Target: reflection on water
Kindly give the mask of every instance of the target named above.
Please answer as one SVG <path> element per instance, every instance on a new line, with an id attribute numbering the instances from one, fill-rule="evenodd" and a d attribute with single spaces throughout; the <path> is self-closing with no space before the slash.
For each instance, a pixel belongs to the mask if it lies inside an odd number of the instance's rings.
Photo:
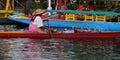
<path id="1" fill-rule="evenodd" d="M 70 40 L 58 39 L 43 39 L 45 40 L 37 39 L 21 38 L 12 38 L 8 39 L 0 39 L 0 60 L 118 60 L 116 59 L 120 60 L 119 57 L 120 59 L 120 51 L 118 50 L 117 49 L 115 45 L 112 41 L 107 40 L 107 41 L 94 40 L 92 41 L 86 40 L 82 40 L 76 41 L 72 40 L 68 41 Z"/>

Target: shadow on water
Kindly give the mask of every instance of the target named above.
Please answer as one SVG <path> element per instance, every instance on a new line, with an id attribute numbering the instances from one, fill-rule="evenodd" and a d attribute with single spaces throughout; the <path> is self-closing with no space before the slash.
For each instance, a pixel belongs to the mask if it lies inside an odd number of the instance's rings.
<path id="1" fill-rule="evenodd" d="M 21 38 L 12 38 L 8 39 L 0 39 L 0 60 L 120 60 L 120 48 L 119 48 L 120 46 L 116 45 L 116 43 L 112 41 L 108 40 L 91 40 L 93 41 L 87 40 L 79 40 L 81 39 L 75 40 L 59 39 L 37 39 Z"/>

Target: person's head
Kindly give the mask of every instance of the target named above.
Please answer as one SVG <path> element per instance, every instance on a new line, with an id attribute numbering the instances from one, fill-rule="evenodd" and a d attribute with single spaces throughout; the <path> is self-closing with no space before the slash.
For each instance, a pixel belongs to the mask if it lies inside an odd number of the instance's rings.
<path id="1" fill-rule="evenodd" d="M 82 2 L 79 2 L 79 5 L 82 5 Z"/>
<path id="2" fill-rule="evenodd" d="M 93 3 L 95 2 L 91 1 L 87 4 L 95 4 Z"/>

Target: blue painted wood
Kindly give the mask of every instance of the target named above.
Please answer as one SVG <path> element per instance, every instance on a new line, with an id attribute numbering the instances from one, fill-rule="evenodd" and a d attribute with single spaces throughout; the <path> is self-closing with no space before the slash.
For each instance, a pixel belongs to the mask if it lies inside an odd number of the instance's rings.
<path id="1" fill-rule="evenodd" d="M 9 19 L 15 21 L 27 24 L 29 24 L 31 19 L 29 18 L 15 18 L 20 15 L 13 15 L 9 17 Z"/>
<path id="2" fill-rule="evenodd" d="M 73 27 L 81 29 L 87 28 L 88 29 L 93 29 L 105 31 L 120 31 L 120 23 L 118 22 L 92 22 L 88 21 L 88 22 L 83 21 L 79 21 L 75 20 L 77 21 L 69 20 L 50 20 L 48 21 L 50 25 L 50 27 L 56 27 L 65 28 L 63 27 L 72 28 Z M 10 15 L 9 19 L 15 21 L 27 24 L 31 23 L 30 22 L 30 18 L 14 18 L 17 16 L 15 15 L 11 16 Z M 46 22 L 43 23 L 45 24 L 43 25 L 48 26 L 48 23 Z"/>

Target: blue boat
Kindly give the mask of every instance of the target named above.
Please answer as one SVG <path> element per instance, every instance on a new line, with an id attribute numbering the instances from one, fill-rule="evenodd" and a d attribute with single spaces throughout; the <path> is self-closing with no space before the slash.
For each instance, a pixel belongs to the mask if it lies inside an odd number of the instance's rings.
<path id="1" fill-rule="evenodd" d="M 107 22 L 99 21 L 95 22 L 89 21 L 85 21 L 71 20 L 61 20 L 53 19 L 49 19 L 49 21 L 47 22 L 44 22 L 44 25 L 47 26 L 48 26 L 48 22 L 49 23 L 50 27 L 61 28 L 74 28 L 72 27 L 82 29 L 87 29 L 99 31 L 120 31 L 120 23 L 118 22 Z M 18 14 L 15 15 L 13 15 L 9 17 L 9 19 L 14 21 L 23 23 L 28 24 L 30 23 L 31 18 L 20 17 L 22 16 Z M 55 12 L 53 10 L 50 11 Z M 115 12 L 114 14 L 116 15 Z"/>

